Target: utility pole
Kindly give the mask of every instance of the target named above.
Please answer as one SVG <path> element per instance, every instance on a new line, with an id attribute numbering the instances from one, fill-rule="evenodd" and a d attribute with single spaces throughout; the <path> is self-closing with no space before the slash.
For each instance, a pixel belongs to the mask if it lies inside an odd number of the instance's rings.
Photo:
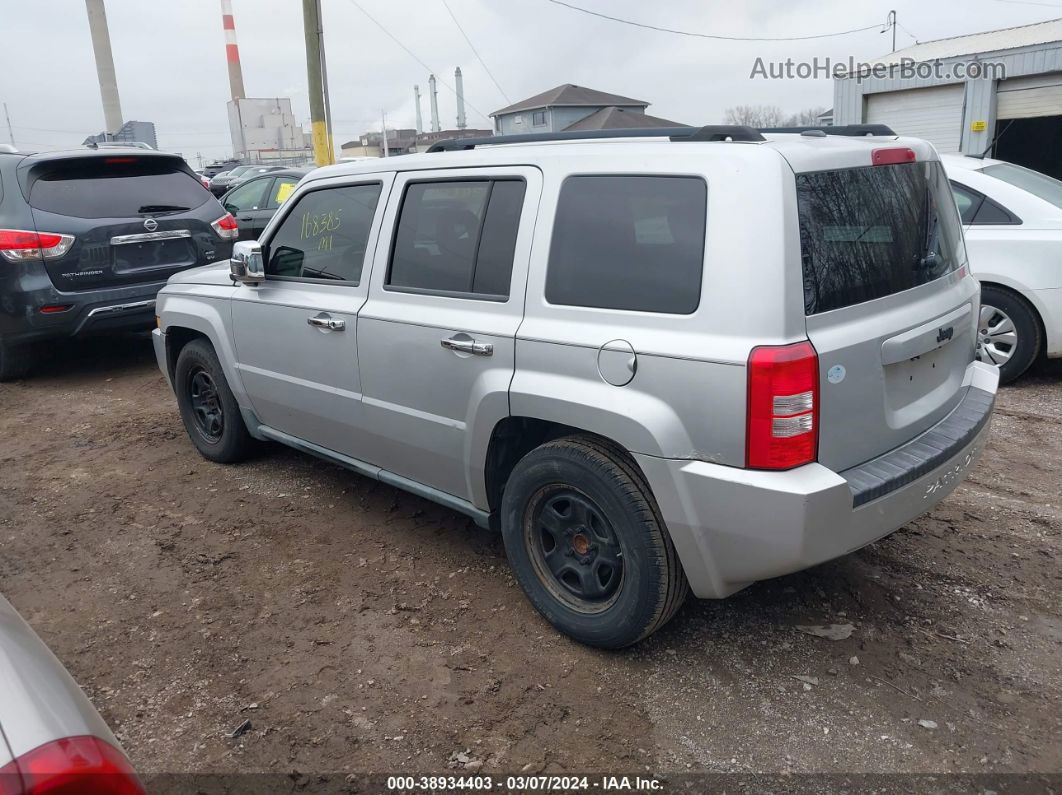
<path id="1" fill-rule="evenodd" d="M 324 44 L 323 21 L 323 15 L 321 9 L 321 0 L 317 0 L 318 35 L 321 63 L 322 83 L 324 100 L 326 128 L 328 136 L 329 158 L 330 164 L 335 162 L 333 143 L 333 132 L 326 58 L 326 52 Z"/>
<path id="2" fill-rule="evenodd" d="M 382 130 L 382 144 L 383 154 L 384 158 L 389 157 L 389 148 L 387 136 L 386 119 L 385 113 L 381 110 Z"/>
<path id="3" fill-rule="evenodd" d="M 892 37 L 892 52 L 896 52 L 896 39 L 897 17 L 897 13 L 895 10 L 891 10 L 887 18 L 887 24 L 891 27 Z"/>
<path id="4" fill-rule="evenodd" d="M 331 136 L 328 124 L 324 90 L 320 18 L 318 0 L 303 0 L 304 22 L 304 33 L 307 65 L 308 93 L 311 117 L 311 131 L 315 161 L 318 166 L 328 165 L 334 162 Z"/>
<path id="5" fill-rule="evenodd" d="M 7 105 L 5 101 L 3 104 L 5 118 L 9 135 L 11 146 L 15 148 L 15 140 L 12 127 Z"/>

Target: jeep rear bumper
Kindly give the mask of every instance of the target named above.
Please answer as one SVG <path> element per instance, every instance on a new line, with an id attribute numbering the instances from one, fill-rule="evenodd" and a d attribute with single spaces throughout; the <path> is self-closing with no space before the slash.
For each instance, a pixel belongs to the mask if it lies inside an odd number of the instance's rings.
<path id="1" fill-rule="evenodd" d="M 696 461 L 664 459 L 635 454 L 652 488 L 694 594 L 702 598 L 722 598 L 758 580 L 794 572 L 843 555 L 882 538 L 930 510 L 959 484 L 978 458 L 987 439 L 998 380 L 996 369 L 976 362 L 967 371 L 963 400 L 946 418 L 901 447 L 845 472 L 835 472 L 817 463 L 782 472 L 749 470 Z"/>

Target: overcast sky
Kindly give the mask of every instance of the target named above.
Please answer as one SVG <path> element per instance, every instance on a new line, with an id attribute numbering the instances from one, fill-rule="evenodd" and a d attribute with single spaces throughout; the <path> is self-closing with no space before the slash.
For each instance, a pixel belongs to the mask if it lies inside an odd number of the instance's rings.
<path id="1" fill-rule="evenodd" d="M 567 82 L 650 101 L 649 113 L 689 124 L 721 122 L 728 107 L 738 104 L 777 104 L 787 111 L 832 104 L 831 80 L 778 81 L 748 79 L 757 55 L 767 60 L 826 58 L 869 60 L 891 50 L 891 35 L 873 30 L 828 39 L 786 42 L 719 42 L 638 29 L 582 14 L 543 0 L 447 0 L 452 11 L 512 102 Z M 232 152 L 224 106 L 229 96 L 219 0 L 105 0 L 124 118 L 156 122 L 160 148 L 183 153 L 195 166 L 197 152 L 209 160 Z M 85 136 L 103 130 L 103 115 L 83 0 L 0 0 L 0 100 L 8 105 L 17 145 L 41 150 L 79 143 Z M 839 31 L 882 23 L 891 7 L 898 11 L 900 25 L 923 41 L 1062 17 L 1062 7 L 1002 0 L 854 2 L 850 0 L 752 0 L 748 2 L 693 0 L 572 0 L 576 5 L 658 26 L 734 36 L 799 36 Z M 413 84 L 426 93 L 428 72 L 348 0 L 322 0 L 335 137 L 337 146 L 368 129 L 378 129 L 382 110 L 390 127 L 414 127 Z M 440 113 L 444 128 L 455 126 L 453 68 L 462 66 L 469 126 L 490 127 L 485 115 L 508 104 L 475 57 L 440 0 L 356 0 L 372 16 L 439 76 Z M 290 96 L 297 117 L 309 128 L 300 0 L 232 0 L 246 89 L 249 96 Z M 898 49 L 915 42 L 903 29 L 897 33 Z M 424 123 L 428 125 L 428 101 L 424 96 Z M 0 141 L 7 142 L 6 130 L 0 125 Z"/>

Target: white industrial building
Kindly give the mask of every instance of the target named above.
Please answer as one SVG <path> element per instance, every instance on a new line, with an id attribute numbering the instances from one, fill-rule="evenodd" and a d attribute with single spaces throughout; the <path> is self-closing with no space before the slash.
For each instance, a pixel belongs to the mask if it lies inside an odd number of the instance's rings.
<path id="1" fill-rule="evenodd" d="M 873 61 L 874 73 L 850 74 L 834 80 L 834 124 L 882 123 L 903 134 L 926 138 L 942 152 L 985 153 L 1062 178 L 1062 18 L 1035 24 L 920 43 Z"/>
<path id="2" fill-rule="evenodd" d="M 227 106 L 233 149 L 237 158 L 259 161 L 275 160 L 287 162 L 300 162 L 310 156 L 302 126 L 297 123 L 292 111 L 290 98 L 239 98 L 228 101 Z"/>

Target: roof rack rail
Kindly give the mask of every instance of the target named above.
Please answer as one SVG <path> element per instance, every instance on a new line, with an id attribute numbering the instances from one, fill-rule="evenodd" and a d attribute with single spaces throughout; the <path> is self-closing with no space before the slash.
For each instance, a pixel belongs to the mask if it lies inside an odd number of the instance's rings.
<path id="1" fill-rule="evenodd" d="M 427 152 L 462 151 L 474 149 L 479 146 L 524 143 L 629 138 L 668 138 L 672 141 L 762 141 L 766 140 L 760 133 L 751 127 L 740 125 L 711 125 L 700 127 L 670 127 L 617 129 L 578 131 L 565 131 L 550 133 L 528 133 L 472 138 L 450 139 L 439 141 L 428 148 Z"/>
<path id="2" fill-rule="evenodd" d="M 896 132 L 886 125 L 880 124 L 854 124 L 850 125 L 822 126 L 794 126 L 759 128 L 760 133 L 801 133 L 814 131 L 821 132 L 827 135 L 834 135 L 855 137 L 872 136 L 897 136 Z"/>

